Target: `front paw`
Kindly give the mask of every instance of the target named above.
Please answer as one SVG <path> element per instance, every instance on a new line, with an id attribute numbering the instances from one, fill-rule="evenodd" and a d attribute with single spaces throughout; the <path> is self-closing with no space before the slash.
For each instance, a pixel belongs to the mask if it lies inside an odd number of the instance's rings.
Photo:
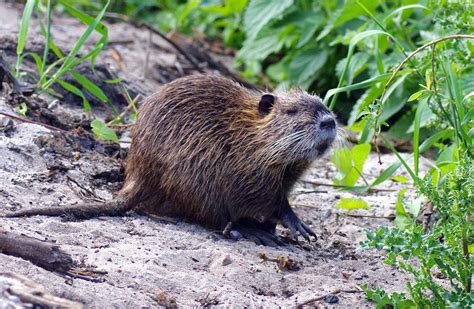
<path id="1" fill-rule="evenodd" d="M 309 243 L 310 241 L 310 236 L 313 236 L 316 240 L 316 234 L 302 221 L 298 218 L 294 212 L 290 209 L 291 210 L 286 212 L 282 215 L 281 220 L 281 224 L 285 227 L 289 229 L 294 239 L 297 240 L 298 238 L 297 232 L 299 232 Z"/>

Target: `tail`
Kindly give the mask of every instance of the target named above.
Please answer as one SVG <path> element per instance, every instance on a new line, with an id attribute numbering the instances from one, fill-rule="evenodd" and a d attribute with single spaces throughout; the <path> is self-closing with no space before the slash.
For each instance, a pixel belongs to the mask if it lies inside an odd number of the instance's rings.
<path id="1" fill-rule="evenodd" d="M 138 204 L 132 200 L 120 196 L 107 202 L 102 203 L 82 204 L 73 206 L 61 207 L 52 207 L 31 209 L 27 209 L 3 215 L 3 217 L 26 217 L 38 215 L 49 216 L 60 216 L 71 217 L 77 219 L 87 219 L 102 216 L 118 216 L 122 215 L 133 208 Z"/>

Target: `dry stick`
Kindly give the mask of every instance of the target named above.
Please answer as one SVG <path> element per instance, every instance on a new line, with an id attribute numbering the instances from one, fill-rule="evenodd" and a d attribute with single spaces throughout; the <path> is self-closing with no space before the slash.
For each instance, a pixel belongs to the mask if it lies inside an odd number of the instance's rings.
<path id="1" fill-rule="evenodd" d="M 46 242 L 27 236 L 13 233 L 0 229 L 0 252 L 4 254 L 18 257 L 31 262 L 36 265 L 48 270 L 56 271 L 60 273 L 65 273 L 73 267 L 74 263 L 70 254 L 65 252 L 57 245 Z"/>
<path id="2" fill-rule="evenodd" d="M 125 15 L 120 13 L 107 12 L 105 15 L 106 17 L 115 18 L 119 19 L 132 25 L 138 28 L 145 28 L 161 37 L 175 48 L 179 52 L 200 72 L 204 72 L 203 70 L 195 60 L 195 59 L 186 52 L 177 44 L 170 39 L 163 33 L 161 31 L 146 23 L 141 22 L 137 22 Z"/>
<path id="3" fill-rule="evenodd" d="M 395 219 L 395 216 L 393 215 L 386 216 L 368 215 L 353 214 L 345 213 L 341 214 L 341 215 L 350 217 L 363 218 L 368 218 L 385 219 L 391 220 Z"/>
<path id="4" fill-rule="evenodd" d="M 339 188 L 345 188 L 347 189 L 351 187 L 349 186 L 341 185 L 324 183 L 311 180 L 303 180 L 301 181 L 307 183 L 312 184 L 318 186 L 323 186 Z M 376 192 L 393 192 L 397 191 L 396 189 L 382 188 L 371 188 L 367 190 L 369 191 Z"/>
<path id="5" fill-rule="evenodd" d="M 380 100 L 382 102 L 386 93 L 386 92 L 397 74 L 406 63 L 417 54 L 426 48 L 430 46 L 435 45 L 443 41 L 453 39 L 474 39 L 474 35 L 459 34 L 455 35 L 451 35 L 440 38 L 429 42 L 425 44 L 418 48 L 410 54 L 396 67 L 387 83 L 385 85 Z M 378 133 L 376 132 L 374 135 L 374 142 L 376 149 L 377 154 L 378 152 L 379 158 L 379 163 L 381 163 L 380 153 L 377 144 L 377 137 Z M 377 119 L 374 126 L 377 127 Z"/>
<path id="6" fill-rule="evenodd" d="M 124 96 L 128 102 L 129 103 L 128 106 L 124 109 L 122 113 L 118 115 L 117 119 L 121 121 L 125 116 L 126 113 L 135 106 L 140 96 L 141 95 L 137 95 L 134 99 L 130 101 L 128 98 L 128 96 L 124 94 Z M 118 127 L 116 128 L 124 127 L 133 126 L 133 124 L 117 125 L 111 125 L 109 124 L 106 126 L 111 127 Z"/>
<path id="7" fill-rule="evenodd" d="M 314 302 L 322 300 L 326 297 L 330 295 L 335 295 L 341 293 L 360 293 L 364 292 L 359 286 L 357 290 L 350 290 L 338 289 L 333 292 L 328 293 L 324 295 L 314 298 L 311 299 L 297 305 L 296 308 L 302 308 L 303 306 L 308 304 Z"/>
<path id="8" fill-rule="evenodd" d="M 148 33 L 149 34 L 148 36 L 146 49 L 146 53 L 144 67 L 144 71 L 143 76 L 144 74 L 144 79 L 147 79 L 148 77 L 148 72 L 149 62 L 151 47 L 152 35 L 152 31 L 149 30 Z"/>
<path id="9" fill-rule="evenodd" d="M 21 122 L 29 123 L 38 125 L 42 126 L 51 130 L 59 131 L 65 133 L 69 132 L 69 131 L 50 125 L 35 121 L 27 119 L 14 115 L 3 112 L 0 112 L 0 115 L 2 115 Z"/>

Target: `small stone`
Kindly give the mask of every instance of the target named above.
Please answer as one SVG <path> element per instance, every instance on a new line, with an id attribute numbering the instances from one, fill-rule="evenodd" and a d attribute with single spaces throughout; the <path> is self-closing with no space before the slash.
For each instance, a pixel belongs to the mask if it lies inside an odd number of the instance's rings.
<path id="1" fill-rule="evenodd" d="M 324 301 L 327 303 L 334 304 L 334 303 L 338 303 L 339 299 L 336 295 L 333 294 L 329 294 L 324 297 Z"/>
<path id="2" fill-rule="evenodd" d="M 225 255 L 222 260 L 222 266 L 224 266 L 228 265 L 232 263 L 232 261 L 229 255 Z"/>

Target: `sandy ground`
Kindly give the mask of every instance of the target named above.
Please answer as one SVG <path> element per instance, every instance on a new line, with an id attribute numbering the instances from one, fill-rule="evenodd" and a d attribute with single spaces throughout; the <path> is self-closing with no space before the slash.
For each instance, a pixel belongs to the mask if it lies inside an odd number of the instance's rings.
<path id="1" fill-rule="evenodd" d="M 71 254 L 76 261 L 106 272 L 101 283 L 69 278 L 45 270 L 19 258 L 0 254 L 0 272 L 13 272 L 26 277 L 42 285 L 53 294 L 85 304 L 88 308 L 132 308 L 165 306 L 172 307 L 175 303 L 180 307 L 294 307 L 314 299 L 320 298 L 307 304 L 321 308 L 373 308 L 360 291 L 360 286 L 366 283 L 392 290 L 403 290 L 408 277 L 383 263 L 383 256 L 376 252 L 358 250 L 358 243 L 365 238 L 365 229 L 373 229 L 380 225 L 393 225 L 388 219 L 370 219 L 345 216 L 346 211 L 334 208 L 339 199 L 354 194 L 337 191 L 330 187 L 316 187 L 300 182 L 290 200 L 298 215 L 306 221 L 318 235 L 318 240 L 311 243 L 288 243 L 286 247 L 272 248 L 259 246 L 247 241 L 234 242 L 224 239 L 220 234 L 197 225 L 179 221 L 159 221 L 134 213 L 118 218 L 107 217 L 78 222 L 66 222 L 58 218 L 36 217 L 1 220 L 0 228 L 55 243 Z M 95 141 L 87 135 L 53 132 L 40 125 L 16 122 L 0 115 L 0 213 L 32 207 L 73 204 L 94 199 L 110 199 L 120 187 L 123 178 L 121 164 L 125 150 Z M 404 185 L 388 181 L 381 186 L 398 190 L 358 195 L 370 204 L 370 209 L 352 212 L 356 214 L 386 216 L 393 213 L 397 193 Z M 328 183 L 335 173 L 335 167 L 325 158 L 316 162 L 303 178 Z M 367 179 L 372 180 L 397 159 L 390 155 L 382 155 L 383 166 L 377 165 L 376 154 L 371 154 L 364 169 Z M 133 51 L 144 35 L 137 33 L 133 44 L 120 47 L 125 60 L 132 63 Z M 5 94 L 0 96 L 0 111 L 14 113 L 14 106 Z M 17 9 L 0 3 L 0 19 L 18 14 Z M 147 95 L 161 83 L 155 78 L 142 84 L 142 90 Z M 138 79 L 139 65 L 122 74 L 131 80 Z M 67 113 L 77 113 L 78 109 L 61 100 L 58 105 Z M 17 25 L 11 17 L 11 24 L 2 25 L 2 34 L 10 34 Z M 5 291 L 0 288 L 0 303 L 7 304 L 8 297 Z M 173 57 L 168 52 L 156 57 L 156 62 Z M 74 24 L 65 24 L 57 32 L 70 31 Z M 117 34 L 113 30 L 124 26 L 116 23 L 109 30 L 112 37 Z M 309 189 L 321 191 L 316 193 L 298 193 Z M 318 298 L 333 293 L 335 297 Z M 280 228 L 279 233 L 284 235 L 288 232 Z M 105 56 L 100 61 L 106 62 L 110 60 Z M 286 261 L 282 267 L 277 261 Z"/>

